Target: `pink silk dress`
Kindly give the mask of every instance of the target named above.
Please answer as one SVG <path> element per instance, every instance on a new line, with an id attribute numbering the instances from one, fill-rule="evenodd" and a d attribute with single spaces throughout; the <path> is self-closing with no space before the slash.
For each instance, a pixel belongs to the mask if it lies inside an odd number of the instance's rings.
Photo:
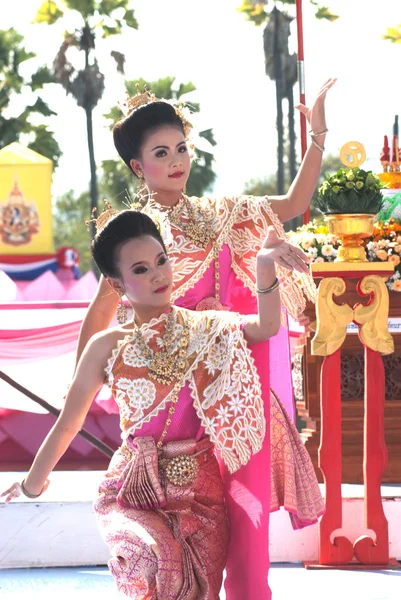
<path id="1" fill-rule="evenodd" d="M 226 572 L 225 589 L 228 600 L 242 600 L 246 599 L 263 600 L 271 598 L 271 591 L 268 584 L 269 558 L 269 522 L 271 491 L 270 486 L 270 427 L 267 425 L 265 438 L 262 450 L 252 458 L 248 465 L 232 475 L 221 465 L 222 473 L 225 485 L 225 497 L 230 523 L 235 523 L 235 527 L 230 527 L 230 541 Z M 248 290 L 236 276 L 231 267 L 230 248 L 224 244 L 219 257 L 220 269 L 221 303 L 230 310 L 245 314 L 253 314 L 257 312 L 256 301 Z M 265 417 L 268 425 L 270 422 L 270 389 L 271 381 L 269 367 L 269 341 L 253 347 L 252 352 L 261 381 L 262 395 L 265 400 Z M 213 297 L 215 292 L 215 270 L 213 262 L 200 281 L 181 298 L 176 301 L 177 305 L 192 309 L 204 298 Z M 287 378 L 287 384 L 280 386 L 280 391 L 287 390 L 287 404 L 290 409 L 292 405 L 288 343 L 286 352 L 281 351 L 281 356 L 288 359 L 281 366 L 281 375 L 284 381 Z M 280 342 L 285 344 L 287 336 L 283 335 Z M 277 359 L 275 365 L 275 375 L 278 376 Z"/>

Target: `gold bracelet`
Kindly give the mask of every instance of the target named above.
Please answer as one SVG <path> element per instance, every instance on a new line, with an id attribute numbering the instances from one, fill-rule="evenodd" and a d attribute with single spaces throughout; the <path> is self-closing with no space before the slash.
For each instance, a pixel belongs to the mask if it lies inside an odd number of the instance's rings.
<path id="1" fill-rule="evenodd" d="M 31 494 L 26 490 L 25 485 L 25 479 L 21 482 L 20 486 L 23 493 L 26 497 L 33 499 L 38 498 L 43 492 L 43 487 L 40 493 L 36 495 Z"/>
<path id="2" fill-rule="evenodd" d="M 325 134 L 329 131 L 326 127 L 326 129 L 320 132 L 315 133 L 313 130 L 310 130 L 309 133 L 311 136 L 312 137 L 317 137 Z"/>
<path id="3" fill-rule="evenodd" d="M 260 289 L 256 287 L 256 292 L 259 294 L 267 294 L 272 292 L 277 289 L 280 283 L 279 278 L 278 280 L 277 276 L 273 284 L 269 287 L 264 289 Z"/>
<path id="4" fill-rule="evenodd" d="M 322 153 L 324 152 L 325 148 L 324 146 L 320 146 L 311 135 L 311 141 L 314 146 Z"/>

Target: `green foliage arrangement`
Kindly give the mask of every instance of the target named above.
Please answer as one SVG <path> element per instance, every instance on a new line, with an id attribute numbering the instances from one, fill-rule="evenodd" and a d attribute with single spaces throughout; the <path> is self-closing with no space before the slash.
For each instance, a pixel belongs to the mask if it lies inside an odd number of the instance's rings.
<path id="1" fill-rule="evenodd" d="M 380 190 L 386 186 L 380 180 L 372 171 L 367 171 L 357 167 L 353 168 L 340 168 L 335 174 L 331 175 L 327 174 L 325 180 L 318 189 L 318 195 L 316 203 L 316 207 L 324 214 L 375 214 L 379 213 L 383 206 L 383 196 Z"/>

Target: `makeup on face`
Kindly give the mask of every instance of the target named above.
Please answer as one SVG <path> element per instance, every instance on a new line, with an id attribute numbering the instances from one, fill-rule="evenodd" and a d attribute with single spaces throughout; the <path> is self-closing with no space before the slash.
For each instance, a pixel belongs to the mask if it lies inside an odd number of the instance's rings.
<path id="1" fill-rule="evenodd" d="M 190 160 L 187 145 L 182 132 L 177 128 L 169 126 L 165 126 L 158 129 L 148 135 L 142 148 L 140 165 L 149 188 L 154 192 L 161 191 L 170 191 L 179 190 L 183 188 L 188 178 L 190 170 Z"/>
<path id="2" fill-rule="evenodd" d="M 169 302 L 172 285 L 172 272 L 171 265 L 166 254 L 159 241 L 150 235 L 146 235 L 138 238 L 134 238 L 124 243 L 120 249 L 118 259 L 118 266 L 121 278 L 121 284 L 124 289 L 124 293 L 135 308 L 136 304 L 143 306 L 154 306 Z"/>

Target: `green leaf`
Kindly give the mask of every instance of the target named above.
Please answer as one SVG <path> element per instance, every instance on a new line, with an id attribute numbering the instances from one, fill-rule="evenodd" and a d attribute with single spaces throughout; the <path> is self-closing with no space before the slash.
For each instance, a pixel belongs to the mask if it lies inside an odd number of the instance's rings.
<path id="1" fill-rule="evenodd" d="M 247 20 L 254 23 L 257 27 L 261 25 L 267 20 L 268 15 L 264 8 L 266 2 L 260 2 L 252 3 L 251 0 L 244 0 L 243 5 L 236 9 L 239 12 L 244 14 L 246 19 Z"/>
<path id="2" fill-rule="evenodd" d="M 116 106 L 111 108 L 109 112 L 103 115 L 106 119 L 110 120 L 111 122 L 109 126 L 109 130 L 113 128 L 115 123 L 123 117 L 123 114 L 121 110 Z"/>
<path id="3" fill-rule="evenodd" d="M 35 103 L 32 105 L 27 106 L 26 110 L 30 113 L 35 112 L 47 117 L 56 115 L 57 113 L 51 110 L 47 104 L 39 97 L 38 97 Z"/>
<path id="4" fill-rule="evenodd" d="M 59 160 L 62 155 L 62 152 L 54 136 L 54 133 L 48 129 L 46 125 L 40 125 L 32 128 L 32 132 L 34 133 L 35 137 L 34 141 L 27 146 L 40 154 L 52 160 L 54 168 L 57 168 Z"/>
<path id="5" fill-rule="evenodd" d="M 338 19 L 339 15 L 332 14 L 329 8 L 325 6 L 321 6 L 323 7 L 318 7 L 318 9 L 315 14 L 316 19 L 324 19 L 329 21 L 332 22 Z"/>
<path id="6" fill-rule="evenodd" d="M 190 81 L 190 82 L 183 84 L 182 82 L 179 86 L 177 93 L 177 98 L 179 98 L 183 95 L 191 92 L 196 90 L 196 86 Z"/>
<path id="7" fill-rule="evenodd" d="M 75 10 L 81 14 L 85 21 L 91 16 L 93 16 L 96 11 L 96 4 L 95 0 L 65 0 L 66 5 L 71 9 Z"/>
<path id="8" fill-rule="evenodd" d="M 119 35 L 121 32 L 121 27 L 119 27 L 116 23 L 116 26 L 109 26 L 102 24 L 103 33 L 102 37 L 105 38 L 109 37 L 113 35 Z"/>
<path id="9" fill-rule="evenodd" d="M 127 9 L 130 0 L 102 0 L 98 3 L 97 10 L 101 15 L 110 16 L 112 12 L 120 8 Z"/>
<path id="10" fill-rule="evenodd" d="M 42 88 L 44 84 L 50 83 L 54 83 L 54 78 L 48 67 L 44 65 L 44 67 L 39 68 L 37 72 L 32 75 L 31 80 L 29 84 L 32 90 L 34 91 Z"/>
<path id="11" fill-rule="evenodd" d="M 123 20 L 127 26 L 136 29 L 138 29 L 139 25 L 137 20 L 134 15 L 134 11 L 135 10 L 131 9 L 126 11 L 123 17 Z"/>
<path id="12" fill-rule="evenodd" d="M 393 43 L 400 44 L 401 42 L 401 24 L 396 28 L 392 28 L 394 27 L 387 28 L 387 32 L 382 37 L 382 39 L 389 41 Z"/>
<path id="13" fill-rule="evenodd" d="M 124 74 L 125 59 L 125 55 L 117 51 L 112 50 L 110 54 L 111 54 L 112 58 L 116 61 L 117 67 L 117 72 Z"/>
<path id="14" fill-rule="evenodd" d="M 58 21 L 57 20 L 63 16 L 63 10 L 52 0 L 44 0 L 38 11 L 34 20 L 34 22 L 39 24 L 44 23 L 51 25 Z"/>

